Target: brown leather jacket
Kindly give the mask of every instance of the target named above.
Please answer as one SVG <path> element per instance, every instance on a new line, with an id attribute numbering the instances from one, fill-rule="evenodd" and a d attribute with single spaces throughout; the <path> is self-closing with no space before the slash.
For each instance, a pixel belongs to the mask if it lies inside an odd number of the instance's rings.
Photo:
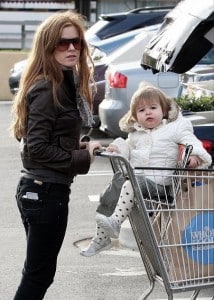
<path id="1" fill-rule="evenodd" d="M 88 150 L 84 149 L 80 149 L 79 142 L 82 122 L 76 102 L 76 90 L 71 71 L 64 71 L 64 80 L 58 92 L 58 96 L 63 107 L 55 107 L 53 103 L 52 88 L 51 82 L 42 80 L 37 83 L 30 91 L 27 96 L 28 110 L 29 110 L 27 124 L 27 135 L 22 141 L 22 147 L 21 154 L 23 165 L 25 169 L 42 169 L 42 173 L 44 176 L 44 170 L 59 172 L 62 174 L 71 178 L 77 174 L 83 174 L 87 173 L 90 167 L 90 155 Z"/>

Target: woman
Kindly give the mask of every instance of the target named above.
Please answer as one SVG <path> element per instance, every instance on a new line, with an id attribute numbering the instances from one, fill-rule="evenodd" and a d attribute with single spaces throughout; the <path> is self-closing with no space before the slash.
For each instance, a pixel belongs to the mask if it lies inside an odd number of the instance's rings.
<path id="1" fill-rule="evenodd" d="M 38 300 L 43 299 L 47 289 L 53 282 L 56 269 L 58 255 L 66 232 L 70 186 L 76 174 L 83 174 L 87 173 L 94 158 L 94 150 L 102 146 L 97 142 L 80 142 L 80 134 L 82 125 L 91 126 L 93 121 L 91 112 L 93 95 L 91 88 L 93 84 L 92 70 L 88 67 L 88 62 L 93 66 L 84 36 L 84 18 L 80 15 L 70 11 L 53 14 L 39 26 L 35 34 L 32 49 L 30 53 L 27 66 L 22 76 L 18 93 L 15 97 L 12 111 L 13 117 L 12 130 L 13 136 L 21 142 L 21 155 L 23 166 L 22 175 L 18 184 L 16 197 L 18 206 L 27 236 L 27 250 L 22 279 L 13 300 Z"/>

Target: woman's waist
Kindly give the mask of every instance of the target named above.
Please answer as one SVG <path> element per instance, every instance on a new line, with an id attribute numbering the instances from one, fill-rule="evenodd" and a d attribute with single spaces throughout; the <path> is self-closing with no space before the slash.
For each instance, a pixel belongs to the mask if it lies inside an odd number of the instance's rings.
<path id="1" fill-rule="evenodd" d="M 21 172 L 23 177 L 38 181 L 42 183 L 45 182 L 60 184 L 64 184 L 69 185 L 73 182 L 73 177 L 69 177 L 65 175 L 55 171 L 47 169 L 22 169 Z"/>

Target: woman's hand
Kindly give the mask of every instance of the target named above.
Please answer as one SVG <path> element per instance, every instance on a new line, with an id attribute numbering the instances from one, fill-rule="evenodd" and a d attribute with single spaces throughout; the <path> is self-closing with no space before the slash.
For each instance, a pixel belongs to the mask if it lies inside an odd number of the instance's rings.
<path id="1" fill-rule="evenodd" d="M 191 168 L 196 168 L 200 165 L 200 161 L 199 157 L 194 155 L 190 155 L 188 161 L 188 167 Z"/>
<path id="2" fill-rule="evenodd" d="M 102 147 L 102 146 L 99 142 L 93 141 L 89 142 L 88 142 L 86 146 L 86 148 L 89 152 L 91 157 L 91 164 L 94 160 L 95 156 L 95 153 L 96 155 L 95 150 L 101 149 Z"/>
<path id="3" fill-rule="evenodd" d="M 80 142 L 80 149 L 86 149 L 87 148 L 88 142 Z"/>

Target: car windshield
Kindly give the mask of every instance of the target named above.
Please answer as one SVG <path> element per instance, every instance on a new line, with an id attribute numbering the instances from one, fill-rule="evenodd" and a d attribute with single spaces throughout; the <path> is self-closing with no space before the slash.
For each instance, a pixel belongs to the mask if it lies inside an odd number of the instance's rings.
<path id="1" fill-rule="evenodd" d="M 210 64 L 214 64 L 214 47 L 212 47 L 209 51 L 198 63 L 198 64 L 203 65 L 207 64 L 210 65 Z"/>

